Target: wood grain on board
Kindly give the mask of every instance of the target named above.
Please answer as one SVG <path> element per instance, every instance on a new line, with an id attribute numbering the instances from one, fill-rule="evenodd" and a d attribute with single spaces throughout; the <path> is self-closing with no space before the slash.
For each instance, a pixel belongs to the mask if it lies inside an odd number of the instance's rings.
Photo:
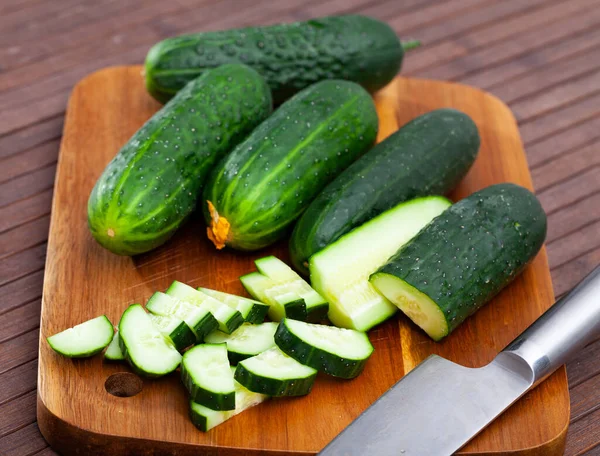
<path id="1" fill-rule="evenodd" d="M 43 293 L 38 395 L 38 424 L 49 443 L 64 454 L 134 454 L 172 447 L 185 455 L 216 447 L 226 454 L 247 454 L 259 451 L 315 454 L 394 383 L 432 352 L 472 368 L 484 365 L 553 303 L 553 293 L 545 250 L 516 281 L 442 343 L 434 343 L 404 318 L 394 318 L 369 333 L 376 350 L 363 374 L 351 382 L 320 375 L 310 396 L 292 399 L 275 399 L 245 412 L 208 433 L 198 432 L 187 418 L 187 397 L 177 375 L 154 381 L 144 381 L 143 393 L 126 399 L 112 396 L 103 387 L 108 376 L 128 368 L 103 362 L 101 357 L 75 361 L 60 357 L 51 350 L 43 338 L 104 312 L 114 323 L 129 304 L 145 302 L 155 290 L 165 290 L 173 280 L 244 294 L 239 277 L 253 269 L 252 260 L 270 253 L 287 258 L 287 242 L 249 255 L 229 250 L 217 251 L 205 237 L 202 223 L 196 219 L 184 227 L 170 242 L 150 253 L 133 258 L 116 256 L 95 243 L 87 227 L 87 198 L 97 178 L 124 142 L 160 107 L 145 91 L 140 67 L 118 67 L 98 71 L 77 84 L 69 101 L 57 171 Z M 507 107 L 494 97 L 479 90 L 457 84 L 414 79 L 398 78 L 375 97 L 380 119 L 380 140 L 416 116 L 439 107 L 454 107 L 467 113 L 477 122 L 483 145 L 472 169 L 451 196 L 456 200 L 494 183 L 513 182 L 532 188 L 531 181 L 515 120 Z M 510 453 L 538 447 L 537 455 L 562 455 L 569 416 L 569 401 L 565 370 L 561 370 L 513 406 L 509 411 L 462 450 L 464 454 Z"/>
<path id="2" fill-rule="evenodd" d="M 600 0 L 502 0 L 280 0 L 179 0 L 175 2 L 99 0 L 95 1 L 3 0 L 0 4 L 0 136 L 0 244 L 4 249 L 0 254 L 0 383 L 10 387 L 1 408 L 36 389 L 36 375 L 13 375 L 37 357 L 37 340 L 46 241 L 40 233 L 50 210 L 55 167 L 67 98 L 77 80 L 105 66 L 141 63 L 148 48 L 157 40 L 181 33 L 307 19 L 318 15 L 361 12 L 389 22 L 401 37 L 422 39 L 423 45 L 406 56 L 402 73 L 413 77 L 448 78 L 489 90 L 524 116 L 518 120 L 536 191 L 549 215 L 548 252 L 555 294 L 563 294 L 600 262 L 600 232 L 597 228 L 600 187 L 597 171 L 586 169 L 589 157 L 596 159 L 600 134 L 600 95 L 595 72 L 599 71 L 600 21 L 597 14 Z M 573 405 L 566 450 L 568 456 L 600 454 L 600 398 L 594 395 Z M 54 455 L 38 432 L 34 410 L 24 407 L 19 418 L 7 415 L 8 428 L 0 439 L 0 455 Z M 594 385 L 600 373 L 599 340 L 566 366 L 573 399 Z"/>

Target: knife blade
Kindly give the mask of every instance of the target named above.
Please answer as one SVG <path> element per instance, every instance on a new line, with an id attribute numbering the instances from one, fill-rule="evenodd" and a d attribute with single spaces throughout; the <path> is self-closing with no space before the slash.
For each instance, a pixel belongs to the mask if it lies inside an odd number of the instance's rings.
<path id="1" fill-rule="evenodd" d="M 524 394 L 540 383 L 578 351 L 600 335 L 600 267 L 598 267 L 567 295 L 559 300 L 535 322 L 511 343 L 489 364 L 480 368 L 467 368 L 435 355 L 430 356 L 388 390 L 320 452 L 320 456 L 443 456 L 452 454 L 463 446 Z"/>

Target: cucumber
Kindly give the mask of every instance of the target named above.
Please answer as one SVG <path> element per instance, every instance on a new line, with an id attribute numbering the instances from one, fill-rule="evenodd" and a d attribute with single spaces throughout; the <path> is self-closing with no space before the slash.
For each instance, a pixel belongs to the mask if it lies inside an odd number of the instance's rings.
<path id="1" fill-rule="evenodd" d="M 112 339 L 107 348 L 104 354 L 104 358 L 109 361 L 121 361 L 126 360 L 120 348 L 119 334 L 117 329 L 114 334 Z"/>
<path id="2" fill-rule="evenodd" d="M 154 315 L 150 313 L 150 318 L 154 324 L 159 330 L 175 347 L 178 351 L 182 352 L 183 350 L 196 342 L 196 336 L 189 326 L 181 319 L 171 316 Z"/>
<path id="3" fill-rule="evenodd" d="M 319 82 L 305 89 L 286 102 L 270 117 L 259 126 L 212 170 L 203 194 L 205 218 L 209 226 L 208 235 L 218 249 L 227 246 L 242 250 L 255 250 L 267 246 L 284 236 L 295 220 L 322 188 L 366 150 L 375 141 L 378 125 L 378 120 L 373 101 L 366 91 L 353 82 L 332 80 Z"/>
<path id="4" fill-rule="evenodd" d="M 179 352 L 166 339 L 154 325 L 150 317 L 139 304 L 133 304 L 126 309 L 121 318 L 119 325 L 119 338 L 121 351 L 127 361 L 138 374 L 148 377 L 160 377 L 175 371 L 179 365 L 182 358 Z"/>
<path id="5" fill-rule="evenodd" d="M 256 355 L 274 346 L 275 345 L 274 336 L 278 324 L 273 322 L 268 322 L 256 325 L 245 323 L 242 325 L 231 334 L 227 334 L 220 331 L 215 331 L 208 335 L 205 340 L 207 343 L 216 344 L 225 343 L 227 347 L 228 357 L 231 364 L 236 364 L 245 359 Z"/>
<path id="6" fill-rule="evenodd" d="M 249 391 L 236 381 L 234 381 L 235 397 L 235 409 L 230 411 L 216 411 L 191 401 L 189 412 L 192 423 L 200 430 L 205 432 L 224 422 L 234 416 L 266 400 L 269 396 Z M 236 368 L 232 368 L 232 376 L 235 369 Z"/>
<path id="7" fill-rule="evenodd" d="M 85 358 L 90 357 L 100 352 L 109 345 L 113 338 L 114 333 L 114 329 L 112 324 L 104 314 L 56 334 L 47 338 L 47 342 L 54 351 L 64 356 L 72 358 Z"/>
<path id="8" fill-rule="evenodd" d="M 88 202 L 88 225 L 95 239 L 105 248 L 119 255 L 135 255 L 155 248 L 168 240 L 194 209 L 206 177 L 211 167 L 271 112 L 270 92 L 263 78 L 250 68 L 242 65 L 226 65 L 205 73 L 193 81 L 137 131 L 107 166 L 93 189 Z"/>
<path id="9" fill-rule="evenodd" d="M 311 390 L 317 374 L 316 370 L 300 363 L 287 355 L 277 347 L 273 347 L 253 357 L 241 361 L 237 366 L 235 373 L 235 380 L 251 391 L 276 397 L 287 396 L 299 396 L 308 394 Z"/>
<path id="10" fill-rule="evenodd" d="M 174 281 L 166 291 L 166 294 L 175 298 L 209 310 L 218 323 L 218 329 L 229 334 L 240 326 L 245 321 L 240 312 L 233 308 L 220 302 L 208 295 L 190 286 L 177 281 Z"/>
<path id="11" fill-rule="evenodd" d="M 275 337 L 275 342 L 282 351 L 299 362 L 330 375 L 346 379 L 354 378 L 362 372 L 367 361 L 374 349 L 366 333 L 349 329 L 344 329 L 331 326 L 312 324 L 284 318 L 279 325 Z"/>
<path id="12" fill-rule="evenodd" d="M 295 290 L 289 290 L 284 287 L 279 287 L 276 282 L 259 272 L 253 272 L 240 277 L 240 280 L 245 288 L 252 296 L 269 304 L 268 316 L 274 321 L 279 321 L 286 317 L 301 320 L 307 320 L 306 302 L 298 294 Z"/>
<path id="13" fill-rule="evenodd" d="M 290 256 L 295 267 L 304 274 L 308 273 L 308 258 L 356 227 L 400 203 L 421 196 L 445 194 L 454 188 L 466 174 L 476 158 L 481 143 L 476 125 L 466 114 L 452 109 L 438 109 L 417 117 L 380 143 L 351 165 L 322 191 L 302 215 L 295 226 L 290 242 Z"/>
<path id="14" fill-rule="evenodd" d="M 227 349 L 225 344 L 202 344 L 192 348 L 185 353 L 181 365 L 181 378 L 192 399 L 196 403 L 217 411 L 234 410 L 235 404 L 234 377 L 227 358 Z"/>
<path id="15" fill-rule="evenodd" d="M 194 334 L 197 342 L 202 342 L 205 336 L 219 327 L 219 324 L 207 306 L 199 306 L 189 302 L 180 300 L 161 292 L 155 292 L 149 300 L 146 305 L 147 310 L 155 315 L 170 317 L 174 317 L 178 319 L 183 320 Z"/>
<path id="16" fill-rule="evenodd" d="M 239 62 L 249 64 L 265 77 L 271 88 L 276 101 L 281 102 L 299 90 L 322 79 L 340 79 L 353 80 L 373 92 L 386 85 L 399 72 L 404 52 L 403 47 L 395 33 L 387 24 L 365 16 L 350 15 L 328 17 L 295 23 L 199 33 L 166 39 L 153 46 L 146 57 L 145 66 L 146 88 L 159 101 L 166 101 L 189 81 L 209 69 L 226 63 Z M 408 49 L 415 46 L 415 41 L 403 45 Z"/>
<path id="17" fill-rule="evenodd" d="M 267 313 L 269 306 L 263 303 L 250 299 L 227 293 L 206 288 L 199 287 L 198 290 L 212 297 L 222 303 L 239 311 L 246 322 L 254 324 L 258 324 L 263 322 Z"/>
<path id="18" fill-rule="evenodd" d="M 473 194 L 450 207 L 393 256 L 387 263 L 371 276 L 370 282 L 434 340 L 440 340 L 451 332 L 513 280 L 539 251 L 545 239 L 547 223 L 545 214 L 537 198 L 525 188 L 512 184 L 498 184 L 486 188 Z"/>
<path id="19" fill-rule="evenodd" d="M 328 319 L 336 326 L 365 331 L 384 321 L 396 312 L 397 308 L 373 288 L 368 281 L 369 276 L 385 263 L 398 249 L 412 238 L 433 219 L 451 205 L 450 201 L 441 196 L 428 196 L 401 203 L 348 233 L 326 248 L 311 257 L 309 263 L 311 283 L 314 288 L 329 301 Z"/>

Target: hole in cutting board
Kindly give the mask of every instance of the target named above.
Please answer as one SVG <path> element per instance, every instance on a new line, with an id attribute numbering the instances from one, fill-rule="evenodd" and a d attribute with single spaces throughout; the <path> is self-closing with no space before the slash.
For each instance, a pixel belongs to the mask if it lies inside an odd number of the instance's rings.
<path id="1" fill-rule="evenodd" d="M 127 372 L 121 372 L 110 375 L 105 382 L 105 388 L 108 393 L 114 396 L 121 397 L 131 397 L 141 393 L 143 386 L 143 382 L 141 378 L 134 374 Z"/>

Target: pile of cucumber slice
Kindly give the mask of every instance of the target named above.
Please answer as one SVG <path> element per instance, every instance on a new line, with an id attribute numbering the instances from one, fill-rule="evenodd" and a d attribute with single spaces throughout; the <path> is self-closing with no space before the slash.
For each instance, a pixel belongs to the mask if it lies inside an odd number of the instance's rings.
<path id="1" fill-rule="evenodd" d="M 207 431 L 243 411 L 272 397 L 301 396 L 310 393 L 319 371 L 341 378 L 350 379 L 360 374 L 374 349 L 364 332 L 307 322 L 322 320 L 327 311 L 328 303 L 285 263 L 272 256 L 255 261 L 259 271 L 241 277 L 243 284 L 255 300 L 205 288 L 195 288 L 176 281 L 164 292 L 155 292 L 144 307 L 138 304 L 130 305 L 122 315 L 116 330 L 106 316 L 95 318 L 48 338 L 49 345 L 57 352 L 68 357 L 90 357 L 105 349 L 104 358 L 109 361 L 126 361 L 137 373 L 146 377 L 160 377 L 180 369 L 182 382 L 190 396 L 189 412 L 192 423 L 202 431 Z M 263 322 L 267 313 L 273 321 Z"/>

